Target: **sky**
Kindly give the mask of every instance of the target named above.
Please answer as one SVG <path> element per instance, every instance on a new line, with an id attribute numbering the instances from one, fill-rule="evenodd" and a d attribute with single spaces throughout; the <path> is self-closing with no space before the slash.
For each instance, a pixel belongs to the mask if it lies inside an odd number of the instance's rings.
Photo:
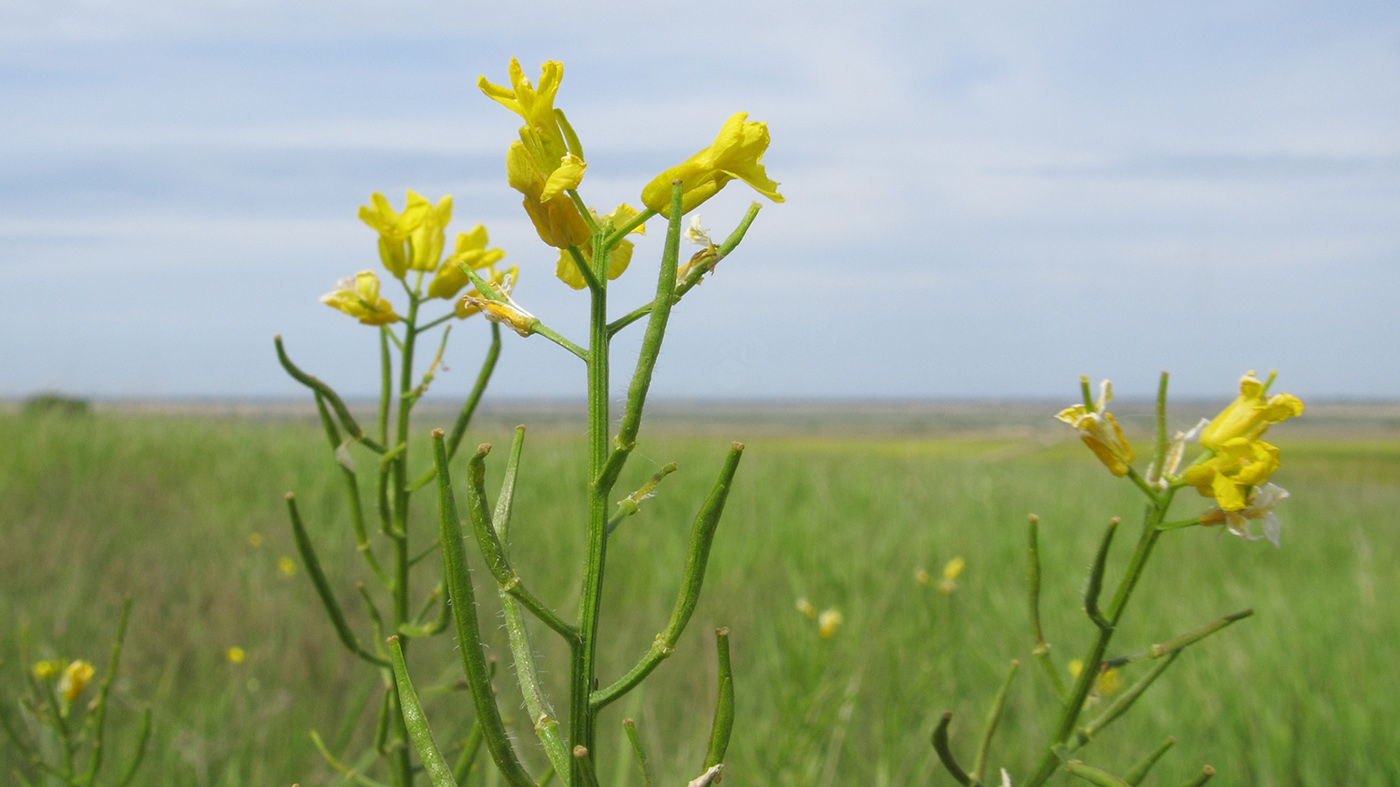
<path id="1" fill-rule="evenodd" d="M 1120 395 L 1148 396 L 1164 368 L 1181 396 L 1227 398 L 1245 370 L 1280 370 L 1278 389 L 1317 399 L 1400 398 L 1400 309 L 1400 6 L 1392 2 L 737 2 L 368 2 L 364 0 L 0 0 L 0 397 L 22 397 L 44 389 L 105 398 L 287 398 L 305 395 L 277 366 L 271 337 L 281 333 L 293 358 L 350 397 L 377 393 L 377 331 L 317 302 L 341 278 L 379 265 L 375 234 L 355 217 L 372 192 L 455 196 L 450 236 L 481 222 L 522 273 L 515 299 L 564 335 L 586 339 L 587 299 L 553 277 L 555 253 L 539 241 L 504 177 L 504 155 L 520 120 L 478 92 L 478 74 L 502 84 L 512 55 L 536 78 L 545 59 L 565 63 L 559 98 L 590 160 L 582 197 L 605 210 L 637 196 L 652 176 L 706 146 L 734 111 L 767 123 L 773 141 L 763 161 L 787 200 L 773 205 L 737 180 L 700 209 L 704 224 L 723 237 L 755 198 L 765 205 L 742 246 L 676 308 L 652 391 L 677 398 L 1075 399 L 1079 374 L 1111 378 Z M 491 395 L 532 399 L 582 396 L 583 366 L 543 338 L 507 336 Z M 433 395 L 458 400 L 471 387 L 489 332 L 477 317 L 456 326 Z M 649 299 L 664 232 L 657 221 L 609 296 L 616 315 Z M 615 344 L 614 387 L 622 391 L 640 339 L 641 324 Z"/>

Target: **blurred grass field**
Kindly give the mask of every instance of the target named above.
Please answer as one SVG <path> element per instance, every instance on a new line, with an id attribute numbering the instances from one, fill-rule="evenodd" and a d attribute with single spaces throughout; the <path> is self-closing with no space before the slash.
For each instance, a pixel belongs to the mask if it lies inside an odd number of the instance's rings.
<path id="1" fill-rule="evenodd" d="M 776 408 L 767 413 L 678 406 L 648 430 L 618 489 L 629 490 L 669 460 L 682 468 L 611 538 L 600 669 L 605 682 L 630 666 L 664 624 L 674 599 L 691 515 L 709 489 L 731 438 L 748 445 L 714 549 L 701 604 L 676 654 L 640 689 L 605 712 L 601 739 L 604 785 L 641 784 L 620 733 L 622 717 L 635 717 L 665 784 L 683 784 L 700 770 L 713 704 L 715 626 L 732 629 L 738 712 L 725 785 L 949 785 L 927 740 L 941 711 L 954 710 L 953 746 L 970 760 L 983 716 L 1010 659 L 1023 662 L 990 763 L 1025 774 L 1047 732 L 1053 695 L 1031 661 L 1025 598 L 1026 515 L 1041 516 L 1045 625 L 1061 667 L 1086 647 L 1094 629 L 1080 609 L 1085 570 L 1107 519 L 1121 515 L 1126 526 L 1108 573 L 1112 584 L 1136 535 L 1140 505 L 1132 486 L 1114 479 L 1042 408 L 983 405 L 924 417 L 901 412 Z M 137 602 L 118 690 L 116 752 L 127 750 L 138 704 L 152 703 L 157 725 L 139 783 L 157 785 L 318 785 L 339 783 L 308 740 L 313 728 L 350 760 L 372 733 L 374 676 L 338 644 L 303 571 L 285 575 L 278 559 L 295 555 L 281 495 L 294 489 L 344 606 L 358 611 L 353 582 L 370 578 L 353 549 L 339 475 L 312 414 L 243 415 L 101 412 L 79 417 L 0 415 L 0 697 L 13 698 L 22 681 L 17 664 L 20 626 L 29 626 L 35 657 L 88 658 L 103 667 L 123 592 Z M 1166 535 L 1110 652 L 1132 652 L 1244 607 L 1257 614 L 1188 651 L 1130 713 L 1084 751 L 1089 762 L 1121 770 L 1169 734 L 1180 741 L 1148 783 L 1174 785 L 1210 762 L 1228 785 L 1400 784 L 1400 604 L 1400 423 L 1390 408 L 1368 415 L 1324 409 L 1271 431 L 1284 456 L 1275 481 L 1288 489 L 1282 550 L 1196 527 Z M 539 411 L 491 413 L 467 440 L 505 445 L 517 417 L 530 425 L 512 531 L 513 555 L 534 591 L 571 617 L 580 573 L 583 439 L 571 419 Z M 408 659 L 419 688 L 459 678 L 452 640 L 416 641 Z M 450 748 L 472 721 L 467 696 L 447 690 L 426 700 L 439 742 Z M 507 667 L 496 684 L 533 772 L 544 766 Z M 562 710 L 565 653 L 541 627 L 534 632 L 544 677 Z M 843 612 L 844 624 L 830 640 L 794 608 L 798 598 Z M 492 652 L 509 661 L 485 574 L 475 573 Z M 436 527 L 431 493 L 415 497 L 415 541 L 429 545 Z M 955 594 L 937 591 L 937 573 L 955 555 L 967 560 Z M 427 429 L 449 422 L 428 412 L 418 422 L 414 467 L 426 467 Z M 1204 506 L 1191 492 L 1175 508 L 1184 517 Z M 0 742 L 4 779 L 16 764 L 14 750 Z M 1182 420 L 1215 411 L 1181 405 Z M 235 665 L 224 654 L 236 645 L 248 658 Z M 920 567 L 936 577 L 926 586 L 913 579 Z"/>

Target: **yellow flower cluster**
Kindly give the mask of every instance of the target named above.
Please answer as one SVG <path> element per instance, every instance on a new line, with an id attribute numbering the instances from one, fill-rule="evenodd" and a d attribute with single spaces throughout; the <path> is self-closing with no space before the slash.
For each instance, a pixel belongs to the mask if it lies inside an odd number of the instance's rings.
<path id="1" fill-rule="evenodd" d="M 805 598 L 799 598 L 795 604 L 796 610 L 804 616 L 817 622 L 819 638 L 828 639 L 834 637 L 844 620 L 844 616 L 837 607 L 832 607 L 819 613 L 815 607 Z"/>
<path id="2" fill-rule="evenodd" d="M 74 660 L 66 664 L 61 660 L 45 660 L 34 663 L 31 673 L 36 680 L 49 681 L 58 677 L 57 688 L 60 695 L 67 703 L 71 703 L 79 697 L 95 676 L 95 670 L 92 664 L 84 660 Z"/>
<path id="3" fill-rule="evenodd" d="M 1213 419 L 1188 433 L 1178 433 L 1161 468 L 1149 468 L 1147 483 L 1160 491 L 1174 485 L 1194 487 L 1202 497 L 1214 498 L 1216 505 L 1200 517 L 1201 524 L 1226 524 L 1235 534 L 1253 538 L 1248 529 L 1249 520 L 1261 520 L 1267 538 L 1278 544 L 1278 522 L 1272 508 L 1287 496 L 1287 492 L 1267 482 L 1279 466 L 1279 449 L 1261 439 L 1270 426 L 1304 413 L 1304 404 L 1292 394 L 1267 395 L 1272 379 L 1260 381 L 1252 370 L 1241 379 L 1237 398 Z M 1085 403 L 1064 409 L 1056 417 L 1074 427 L 1085 444 L 1116 477 L 1128 475 L 1135 454 L 1107 406 L 1112 397 L 1112 386 L 1106 379 L 1092 410 Z M 1186 440 L 1199 432 L 1199 443 L 1208 453 L 1176 477 Z M 1087 389 L 1087 377 L 1080 380 Z"/>
<path id="4" fill-rule="evenodd" d="M 451 218 L 453 204 L 451 195 L 445 196 L 436 204 L 409 190 L 403 212 L 396 211 L 383 194 L 376 193 L 371 196 L 371 205 L 359 207 L 359 218 L 377 232 L 380 258 L 385 267 L 395 278 L 403 280 L 409 271 L 434 275 L 427 288 L 427 297 L 453 300 L 470 281 L 462 266 L 483 272 L 483 277 L 497 285 L 514 278 L 516 269 L 497 271 L 494 265 L 506 256 L 504 250 L 488 248 L 487 230 L 479 224 L 469 232 L 458 234 L 454 252 L 443 260 L 445 230 Z M 321 298 L 322 302 L 369 325 L 386 325 L 400 320 L 390 302 L 380 296 L 380 280 L 373 271 L 365 270 L 338 282 L 335 289 Z M 457 316 L 464 318 L 476 313 L 459 302 L 456 307 Z"/>
<path id="5" fill-rule="evenodd" d="M 585 265 L 593 265 L 592 227 L 608 232 L 628 224 L 641 213 L 626 203 L 602 217 L 590 208 L 586 215 L 576 192 L 588 168 L 580 142 L 562 111 L 554 106 L 563 75 L 563 65 L 553 60 L 542 64 L 538 87 L 531 83 L 514 57 L 508 67 L 509 87 L 498 85 L 481 76 L 477 83 L 483 93 L 526 121 L 506 152 L 506 169 L 508 185 L 523 195 L 523 206 L 542 241 L 561 250 L 556 273 L 570 288 L 583 289 L 587 283 L 570 249 L 582 254 Z M 730 181 L 739 178 L 775 202 L 785 201 L 760 162 L 770 142 L 766 123 L 747 121 L 747 113 L 736 113 L 725 122 L 713 144 L 655 177 L 642 191 L 641 200 L 646 209 L 669 218 L 672 183 L 681 181 L 683 210 L 687 213 L 714 195 Z M 610 251 L 605 272 L 611 280 L 628 268 L 633 244 L 621 239 Z M 631 231 L 643 233 L 643 224 Z"/>
<path id="6" fill-rule="evenodd" d="M 1267 397 L 1267 383 L 1260 382 L 1251 370 L 1240 380 L 1240 392 L 1236 399 L 1211 421 L 1201 432 L 1200 441 L 1203 447 L 1215 453 L 1210 459 L 1188 468 L 1180 477 L 1184 483 L 1196 488 L 1202 496 L 1214 498 L 1221 512 L 1240 512 L 1248 507 L 1255 488 L 1264 484 L 1279 466 L 1279 453 L 1276 447 L 1259 439 L 1271 425 L 1302 414 L 1305 405 L 1296 397 L 1285 393 Z"/>

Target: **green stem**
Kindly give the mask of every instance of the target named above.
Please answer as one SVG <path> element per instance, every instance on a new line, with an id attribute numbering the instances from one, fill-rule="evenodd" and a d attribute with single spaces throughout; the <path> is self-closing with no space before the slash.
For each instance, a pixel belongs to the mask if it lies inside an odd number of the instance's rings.
<path id="1" fill-rule="evenodd" d="M 294 495 L 287 492 L 286 500 L 295 540 L 305 568 L 342 644 L 352 653 L 377 666 L 388 667 L 388 662 L 376 656 L 363 648 L 349 626 L 323 571 L 298 511 Z"/>
<path id="2" fill-rule="evenodd" d="M 414 355 L 417 333 L 416 328 L 417 316 L 421 301 L 415 292 L 410 291 L 401 358 L 395 445 L 401 452 L 391 467 L 391 488 L 394 540 L 393 603 L 392 607 L 393 631 L 411 623 L 409 567 L 411 560 L 408 530 L 410 491 L 408 487 L 408 446 L 411 415 L 413 405 Z M 414 778 L 408 744 L 409 736 L 403 712 L 391 715 L 397 737 L 404 744 L 393 751 L 398 781 L 404 785 L 412 785 Z M 401 647 L 406 648 L 409 643 L 405 641 Z"/>
<path id="3" fill-rule="evenodd" d="M 1097 677 L 1111 638 L 1161 532 L 1158 528 L 1171 504 L 1173 492 L 1169 491 L 1148 507 L 1141 536 L 1112 600 L 1104 614 L 1108 627 L 1100 627 L 1096 638 L 1082 662 L 1082 669 L 1067 699 L 1050 741 L 1035 771 L 1027 781 L 1024 787 L 1041 787 L 1059 767 L 1062 762 L 1054 749 L 1064 746 L 1074 732 L 1076 723 Z"/>
<path id="4" fill-rule="evenodd" d="M 87 770 L 78 783 L 89 785 L 93 784 L 103 760 L 105 724 L 109 692 L 119 664 L 133 600 L 129 595 L 124 597 L 116 634 L 114 638 L 111 655 L 97 694 L 93 707 L 92 725 L 93 733 L 92 753 Z"/>
<path id="5" fill-rule="evenodd" d="M 492 337 L 490 346 L 473 387 L 448 437 L 447 448 L 449 460 L 455 456 L 490 380 L 499 357 L 502 345 L 499 323 L 489 323 Z M 435 470 L 430 470 L 410 485 L 410 491 L 415 491 L 434 480 Z"/>
<path id="6" fill-rule="evenodd" d="M 673 188 L 672 210 L 658 278 L 658 284 L 638 361 L 629 388 L 627 401 L 612 453 L 601 472 L 594 474 L 594 486 L 605 497 L 609 494 L 630 453 L 634 448 L 649 388 L 662 345 L 671 310 L 675 299 L 675 283 L 679 252 L 681 216 L 677 207 L 681 202 L 681 186 L 677 183 Z"/>
<path id="7" fill-rule="evenodd" d="M 1168 737 L 1151 752 L 1136 764 L 1125 774 L 1124 779 L 1131 787 L 1136 787 L 1141 784 L 1151 770 L 1160 759 L 1176 742 L 1175 737 Z"/>
<path id="8" fill-rule="evenodd" d="M 596 782 L 593 754 L 595 750 L 594 714 L 589 701 L 589 694 L 595 678 L 597 637 L 602 596 L 607 534 L 607 494 L 591 483 L 588 492 L 588 522 L 584 576 L 579 608 L 579 641 L 571 647 L 570 704 L 570 728 L 571 758 L 569 784 L 578 787 Z M 607 292 L 604 284 L 591 292 L 590 339 L 587 354 L 589 479 L 598 479 L 608 458 L 609 399 L 609 336 L 607 332 Z M 594 272 L 599 282 L 606 282 L 606 253 L 601 247 L 601 238 L 595 236 Z"/>
<path id="9" fill-rule="evenodd" d="M 571 757 L 559 727 L 559 722 L 540 685 L 536 663 L 520 601 L 504 588 L 498 588 L 504 621 L 520 688 L 535 731 L 555 772 L 564 775 L 566 785 Z M 508 557 L 507 546 L 513 503 L 514 490 L 525 433 L 525 426 L 518 426 L 512 444 L 502 486 L 491 522 L 494 533 L 504 555 Z"/>
<path id="10" fill-rule="evenodd" d="M 983 735 L 978 748 L 974 762 L 973 778 L 979 785 L 983 781 L 991 743 L 1003 712 L 1008 692 L 1019 667 L 1019 661 L 1012 660 L 1006 676 L 995 698 L 987 719 Z"/>
<path id="11" fill-rule="evenodd" d="M 380 566 L 368 539 L 359 492 L 357 475 L 351 463 L 339 461 L 339 452 L 343 449 L 348 452 L 348 447 L 341 444 L 340 435 L 324 401 L 323 397 L 317 394 L 315 398 L 322 425 L 333 452 L 337 452 L 337 461 L 346 484 L 346 493 L 350 508 L 352 529 L 358 550 L 375 576 L 385 588 L 390 587 L 390 580 Z"/>
<path id="12" fill-rule="evenodd" d="M 138 735 L 137 742 L 132 754 L 132 758 L 124 772 L 117 783 L 117 787 L 128 787 L 133 781 L 143 761 L 152 728 L 152 709 L 148 705 L 143 709 L 141 726 Z"/>
<path id="13" fill-rule="evenodd" d="M 608 236 L 604 242 L 605 247 L 611 249 L 622 239 L 627 235 L 642 225 L 652 217 L 658 213 L 648 208 L 641 212 L 631 220 L 618 227 Z"/>
<path id="14" fill-rule="evenodd" d="M 972 778 L 961 768 L 951 750 L 948 737 L 948 728 L 954 715 L 950 712 L 944 712 L 932 736 L 932 745 L 944 767 L 958 784 L 967 787 L 974 784 Z"/>
<path id="15" fill-rule="evenodd" d="M 602 286 L 599 281 L 595 276 L 582 252 L 575 246 L 570 246 L 565 250 L 570 256 L 574 263 L 581 277 L 590 291 L 595 291 Z"/>
<path id="16" fill-rule="evenodd" d="M 1041 563 L 1038 542 L 1039 517 L 1033 514 L 1029 517 L 1028 540 L 1028 583 L 1030 614 L 1035 643 L 1032 652 L 1036 657 L 1056 693 L 1057 697 L 1063 702 L 1065 698 L 1065 691 L 1062 680 L 1055 666 L 1050 646 L 1044 636 L 1040 612 Z"/>
<path id="17" fill-rule="evenodd" d="M 392 400 L 392 360 L 389 345 L 390 330 L 386 327 L 381 325 L 380 336 L 381 376 L 381 386 L 378 416 L 378 438 L 381 444 L 388 442 L 388 431 L 389 413 Z"/>
<path id="18" fill-rule="evenodd" d="M 614 683 L 601 690 L 592 692 L 591 702 L 596 712 L 634 688 L 665 659 L 674 653 L 674 647 L 687 625 L 698 602 L 710 550 L 744 446 L 734 442 L 725 464 L 713 489 L 698 513 L 693 525 L 686 565 L 671 617 L 666 629 L 656 636 L 651 647 L 635 666 Z"/>
<path id="19" fill-rule="evenodd" d="M 443 430 L 432 432 L 434 458 L 437 474 L 439 497 L 439 522 L 444 564 L 444 577 L 455 622 L 464 674 L 470 687 L 478 723 L 481 727 L 486 747 L 504 777 L 512 787 L 534 787 L 534 783 L 519 762 L 502 719 L 490 681 L 490 670 L 484 655 L 474 595 L 448 467 Z"/>
<path id="20" fill-rule="evenodd" d="M 751 206 L 739 225 L 721 245 L 716 249 L 715 256 L 708 266 L 699 267 L 691 271 L 685 281 L 678 283 L 675 291 L 674 300 L 678 301 L 702 280 L 705 273 L 712 269 L 741 243 L 749 227 L 758 215 L 761 205 L 755 202 Z M 633 323 L 649 314 L 654 306 L 654 301 L 637 308 L 608 325 L 609 335 L 614 335 Z"/>
<path id="21" fill-rule="evenodd" d="M 591 360 L 590 351 L 586 350 L 562 335 L 545 325 L 537 318 L 530 327 L 530 333 L 543 336 L 586 362 Z M 602 293 L 602 289 L 596 292 Z"/>
<path id="22" fill-rule="evenodd" d="M 326 398 L 347 432 L 358 441 L 377 453 L 383 454 L 386 450 L 383 445 L 366 435 L 355 420 L 339 396 L 335 391 L 317 378 L 304 372 L 292 362 L 285 351 L 281 336 L 277 335 L 274 340 L 279 361 L 287 372 L 296 380 Z"/>

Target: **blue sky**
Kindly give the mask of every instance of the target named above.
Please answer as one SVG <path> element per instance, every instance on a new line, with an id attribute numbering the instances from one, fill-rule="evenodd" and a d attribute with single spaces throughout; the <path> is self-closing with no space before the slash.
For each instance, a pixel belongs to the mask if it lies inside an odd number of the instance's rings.
<path id="1" fill-rule="evenodd" d="M 1225 397 L 1246 369 L 1281 369 L 1280 388 L 1311 397 L 1397 398 L 1400 310 L 1400 5 L 1377 3 L 865 3 L 513 3 L 481 8 L 446 2 L 83 2 L 0 0 L 0 353 L 0 396 L 21 396 L 43 388 L 116 397 L 299 396 L 275 363 L 270 337 L 281 332 L 295 358 L 351 395 L 374 392 L 375 332 L 316 302 L 341 277 L 378 264 L 373 233 L 354 217 L 371 192 L 455 195 L 454 233 L 481 221 L 523 272 L 516 299 L 559 330 L 579 337 L 585 326 L 585 299 L 554 279 L 552 252 L 538 241 L 504 180 L 503 155 L 519 121 L 475 89 L 479 73 L 501 83 L 512 54 L 534 75 L 545 58 L 566 64 L 560 99 L 590 156 L 583 196 L 600 207 L 631 200 L 654 174 L 706 145 L 732 111 L 768 122 L 773 141 L 765 162 L 788 202 L 766 205 L 743 247 L 677 309 L 654 391 L 675 397 L 1073 397 L 1079 373 L 1112 378 L 1121 393 L 1147 395 L 1160 369 L 1172 369 L 1179 394 Z M 583 370 L 544 339 L 508 337 L 493 394 L 554 397 L 579 394 Z M 458 327 L 435 393 L 458 398 L 470 386 L 487 331 L 472 321 Z M 660 232 L 645 240 L 611 300 L 619 311 L 645 300 Z M 755 196 L 737 182 L 701 209 L 706 225 L 724 234 Z M 636 346 L 622 339 L 615 357 L 625 362 Z"/>

